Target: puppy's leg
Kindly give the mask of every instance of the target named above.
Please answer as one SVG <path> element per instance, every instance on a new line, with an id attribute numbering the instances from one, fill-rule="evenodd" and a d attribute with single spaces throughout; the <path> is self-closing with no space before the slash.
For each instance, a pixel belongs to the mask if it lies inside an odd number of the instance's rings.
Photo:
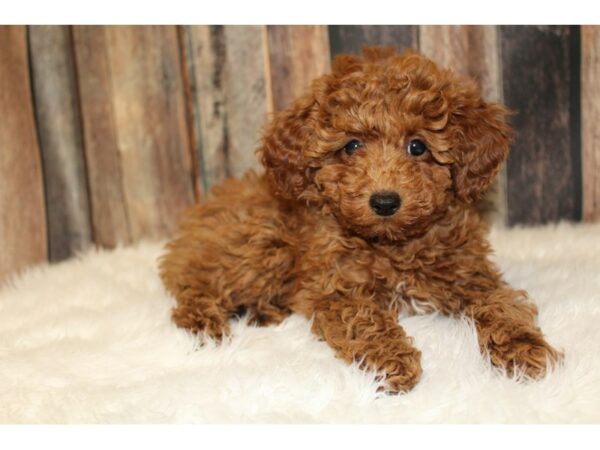
<path id="1" fill-rule="evenodd" d="M 417 269 L 403 270 L 397 292 L 403 301 L 403 307 L 410 309 L 410 304 L 417 304 L 420 310 L 436 311 L 454 317 L 465 316 L 473 320 L 478 334 L 480 348 L 484 354 L 489 354 L 494 365 L 506 369 L 508 373 L 521 372 L 532 378 L 539 378 L 545 375 L 548 369 L 561 360 L 562 355 L 547 343 L 541 330 L 536 324 L 537 308 L 527 301 L 526 291 L 512 289 L 502 278 L 500 271 L 487 256 L 492 252 L 486 238 L 487 228 L 475 213 L 453 219 L 454 232 L 445 232 L 443 241 L 435 241 L 430 247 L 431 262 Z M 437 232 L 435 228 L 430 233 L 435 237 Z"/>
<path id="2" fill-rule="evenodd" d="M 235 308 L 230 299 L 219 284 L 221 279 L 227 275 L 222 267 L 229 258 L 216 248 L 213 243 L 208 241 L 199 245 L 197 241 L 186 235 L 169 244 L 168 251 L 161 259 L 160 266 L 160 274 L 166 287 L 176 299 L 177 304 L 172 313 L 173 320 L 177 326 L 188 329 L 194 333 L 205 332 L 211 337 L 219 340 L 225 335 L 229 334 L 228 318 L 235 312 Z"/>
<path id="3" fill-rule="evenodd" d="M 480 349 L 485 353 L 489 353 L 491 361 L 494 365 L 504 368 L 510 373 L 521 372 L 532 378 L 539 378 L 545 375 L 548 367 L 554 365 L 561 359 L 562 355 L 546 342 L 540 328 L 536 326 L 535 321 L 537 309 L 534 305 L 525 301 L 526 292 L 513 290 L 509 288 L 500 288 L 483 298 L 477 299 L 464 309 L 464 314 L 473 319 L 478 334 Z"/>
<path id="4" fill-rule="evenodd" d="M 173 312 L 173 320 L 179 326 L 198 332 L 205 332 L 218 340 L 229 332 L 228 319 L 248 311 L 250 321 L 262 325 L 280 322 L 290 313 L 286 306 L 289 283 L 287 273 L 294 262 L 287 248 L 270 245 L 270 238 L 257 222 L 248 229 L 243 226 L 223 226 L 219 229 L 198 226 L 169 245 L 169 252 L 161 259 L 161 275 L 165 285 L 178 302 Z M 246 227 L 251 220 L 247 218 Z M 264 242 L 259 239 L 265 237 Z"/>
<path id="5" fill-rule="evenodd" d="M 189 294 L 179 294 L 178 299 L 178 305 L 173 309 L 172 314 L 173 320 L 177 326 L 188 329 L 195 333 L 204 332 L 216 340 L 221 340 L 223 336 L 229 334 L 229 326 L 228 322 L 229 312 L 220 304 L 219 299 L 203 297 L 199 295 L 194 296 L 190 295 L 187 300 L 186 298 Z"/>
<path id="6" fill-rule="evenodd" d="M 179 237 L 168 244 L 167 253 L 161 258 L 160 273 L 165 285 L 178 302 L 173 312 L 173 319 L 177 325 L 198 332 L 203 331 L 216 338 L 220 338 L 229 332 L 228 319 L 247 311 L 252 321 L 262 325 L 279 322 L 290 313 L 287 307 L 288 291 L 292 283 L 291 270 L 294 264 L 290 241 L 293 237 L 288 233 L 285 218 L 280 216 L 276 202 L 271 196 L 261 180 L 250 174 L 241 180 L 230 180 L 214 190 L 214 197 L 206 203 L 188 210 L 180 227 Z"/>
<path id="7" fill-rule="evenodd" d="M 359 361 L 361 366 L 384 373 L 389 391 L 395 393 L 409 391 L 418 381 L 422 372 L 420 361 L 421 353 L 413 347 L 412 341 L 398 324 L 396 315 L 390 311 L 383 310 L 371 301 L 337 299 L 318 303 L 314 312 L 313 331 L 327 342 L 335 351 L 338 357 L 348 362 Z"/>
<path id="8" fill-rule="evenodd" d="M 462 257 L 451 268 L 452 283 L 433 276 L 425 278 L 408 275 L 403 281 L 402 296 L 407 300 L 407 304 L 416 303 L 425 310 L 437 311 L 450 316 L 458 317 L 463 315 L 473 320 L 478 334 L 480 348 L 484 354 L 489 354 L 494 365 L 506 369 L 509 373 L 522 372 L 532 378 L 540 378 L 545 374 L 548 368 L 560 361 L 562 355 L 546 342 L 542 332 L 536 324 L 537 308 L 527 301 L 526 292 L 512 289 L 503 281 L 494 265 L 484 257 Z M 440 274 L 449 269 L 431 267 L 427 273 Z"/>

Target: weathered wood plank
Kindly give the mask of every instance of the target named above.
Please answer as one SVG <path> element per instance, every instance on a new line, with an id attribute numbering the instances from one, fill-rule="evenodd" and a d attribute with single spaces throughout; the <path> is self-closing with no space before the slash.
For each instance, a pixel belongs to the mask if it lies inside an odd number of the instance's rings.
<path id="1" fill-rule="evenodd" d="M 479 84 L 484 98 L 489 101 L 496 102 L 502 102 L 499 57 L 496 26 L 427 26 L 419 26 L 419 47 L 420 51 L 441 66 L 453 69 L 457 72 L 475 79 Z M 496 181 L 491 187 L 478 205 L 478 209 L 490 222 L 498 224 L 505 224 L 507 220 L 506 179 L 506 168 L 500 172 Z"/>
<path id="2" fill-rule="evenodd" d="M 497 26 L 433 26 L 427 25 L 419 27 L 419 43 L 421 52 L 443 67 L 450 68 L 454 70 L 477 80 L 481 88 L 484 98 L 490 101 L 501 101 L 499 70 L 499 60 L 497 48 Z"/>
<path id="3" fill-rule="evenodd" d="M 330 52 L 327 26 L 267 26 L 270 63 L 271 82 L 274 110 L 282 110 L 306 90 L 313 79 L 330 70 Z"/>
<path id="4" fill-rule="evenodd" d="M 29 42 L 34 94 L 35 112 L 42 156 L 47 213 L 49 257 L 50 261 L 58 261 L 67 258 L 89 246 L 92 240 L 83 145 L 81 131 L 75 70 L 73 61 L 71 36 L 69 26 L 30 26 L 29 31 Z"/>
<path id="5" fill-rule="evenodd" d="M 410 25 L 397 25 L 393 26 L 383 25 L 330 25 L 328 29 L 332 56 L 343 53 L 361 54 L 363 46 L 370 46 L 393 47 L 399 52 L 409 49 L 417 50 L 418 44 L 418 27 Z"/>
<path id="6" fill-rule="evenodd" d="M 583 217 L 584 221 L 600 222 L 600 103 L 600 26 L 581 26 L 582 69 L 581 76 L 581 109 L 583 154 L 582 152 L 583 186 Z"/>
<path id="7" fill-rule="evenodd" d="M 229 173 L 234 176 L 238 176 L 251 168 L 258 169 L 260 165 L 255 153 L 263 127 L 272 108 L 269 73 L 267 35 L 265 26 L 225 26 L 225 41 L 226 49 L 224 82 L 227 108 L 228 140 L 228 155 Z"/>
<path id="8" fill-rule="evenodd" d="M 132 242 L 127 212 L 127 204 L 123 185 L 117 129 L 112 103 L 114 96 L 112 89 L 111 71 L 106 39 L 103 27 L 82 27 L 74 27 L 73 35 L 79 86 L 86 158 L 91 211 L 91 217 L 95 242 L 101 246 L 114 247 L 118 242 L 127 243 Z"/>
<path id="9" fill-rule="evenodd" d="M 518 113 L 512 119 L 518 135 L 508 160 L 507 175 L 508 218 L 510 224 L 533 224 L 551 222 L 563 219 L 578 221 L 581 214 L 581 177 L 578 117 L 579 103 L 578 87 L 573 89 L 579 82 L 579 54 L 574 45 L 579 43 L 577 27 L 559 26 L 500 26 L 504 101 Z"/>
<path id="10" fill-rule="evenodd" d="M 0 178 L 1 182 L 0 197 L 0 282 L 10 274 L 18 271 L 31 264 L 37 263 L 45 260 L 47 256 L 46 223 L 41 164 L 33 113 L 27 54 L 26 28 L 22 26 L 0 26 L 0 118 Z"/>
<path id="11" fill-rule="evenodd" d="M 224 26 L 183 26 L 182 31 L 183 54 L 186 74 L 188 111 L 191 117 L 192 140 L 204 191 L 208 192 L 211 186 L 219 183 L 228 176 L 227 163 L 227 132 L 225 100 L 222 85 L 225 57 Z"/>
<path id="12" fill-rule="evenodd" d="M 262 127 L 271 108 L 267 63 L 266 33 L 264 26 L 185 26 L 182 31 L 183 51 L 185 61 L 189 109 L 191 116 L 194 146 L 203 176 L 205 192 L 228 176 L 238 176 L 250 168 L 260 168 L 254 153 Z"/>
<path id="13" fill-rule="evenodd" d="M 194 171 L 186 123 L 183 87 L 176 27 L 117 26 L 101 27 L 76 26 L 74 30 L 74 39 L 79 77 L 86 156 L 88 168 L 95 242 L 108 246 L 145 237 L 169 236 L 176 226 L 180 211 L 194 201 Z"/>

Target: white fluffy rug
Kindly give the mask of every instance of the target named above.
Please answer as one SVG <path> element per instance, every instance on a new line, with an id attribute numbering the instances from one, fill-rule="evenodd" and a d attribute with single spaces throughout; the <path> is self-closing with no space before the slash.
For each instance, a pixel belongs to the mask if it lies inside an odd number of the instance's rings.
<path id="1" fill-rule="evenodd" d="M 513 285 L 528 289 L 540 310 L 539 321 L 550 342 L 567 352 L 565 366 L 539 382 L 524 384 L 502 377 L 479 354 L 474 333 L 469 324 L 437 316 L 403 317 L 399 319 L 422 351 L 423 379 L 411 393 L 395 397 L 377 393 L 373 377 L 335 359 L 331 350 L 313 337 L 304 318 L 293 316 L 278 327 L 256 328 L 237 322 L 232 338 L 222 345 L 200 341 L 171 324 L 168 314 L 173 301 L 165 294 L 156 272 L 156 258 L 161 252 L 161 244 L 145 243 L 129 248 L 88 253 L 75 260 L 31 270 L 0 291 L 0 422 L 68 423 L 195 422 L 502 422 L 600 422 L 600 225 L 563 225 L 538 229 L 494 230 L 492 236 L 498 262 Z"/>

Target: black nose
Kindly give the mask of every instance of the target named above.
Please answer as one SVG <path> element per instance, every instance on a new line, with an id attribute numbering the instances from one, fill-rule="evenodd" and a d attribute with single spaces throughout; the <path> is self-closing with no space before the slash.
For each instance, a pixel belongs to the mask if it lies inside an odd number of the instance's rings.
<path id="1" fill-rule="evenodd" d="M 372 209 L 377 215 L 384 216 L 390 216 L 394 214 L 399 208 L 401 203 L 400 197 L 397 193 L 393 192 L 378 192 L 371 195 L 369 202 L 369 204 Z"/>

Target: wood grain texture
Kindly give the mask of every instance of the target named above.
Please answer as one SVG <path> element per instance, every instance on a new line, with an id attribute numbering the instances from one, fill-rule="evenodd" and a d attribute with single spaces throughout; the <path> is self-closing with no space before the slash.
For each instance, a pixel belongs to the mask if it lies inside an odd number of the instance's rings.
<path id="1" fill-rule="evenodd" d="M 328 27 L 329 29 L 329 36 L 332 56 L 343 53 L 348 53 L 361 54 L 363 46 L 372 46 L 393 47 L 399 52 L 409 49 L 417 50 L 418 44 L 418 27 L 410 25 L 399 25 L 395 26 L 383 25 L 332 25 Z"/>
<path id="2" fill-rule="evenodd" d="M 499 58 L 497 48 L 497 26 L 431 26 L 419 26 L 419 48 L 422 53 L 444 67 L 453 69 L 457 72 L 475 79 L 480 85 L 484 98 L 490 101 L 501 101 Z"/>
<path id="3" fill-rule="evenodd" d="M 251 168 L 260 168 L 254 152 L 271 106 L 268 85 L 266 35 L 264 26 L 184 26 L 182 32 L 182 44 L 185 63 L 190 119 L 195 151 L 202 175 L 205 192 L 228 176 L 238 176 Z"/>
<path id="4" fill-rule="evenodd" d="M 582 62 L 581 69 L 581 101 L 582 137 L 583 151 L 582 155 L 583 183 L 583 220 L 593 222 L 600 222 L 600 98 L 600 26 L 581 26 L 581 35 Z"/>
<path id="5" fill-rule="evenodd" d="M 28 67 L 26 30 L 25 26 L 0 26 L 0 118 L 0 178 L 1 182 L 0 197 L 0 283 L 10 274 L 23 269 L 29 265 L 47 260 L 46 224 L 41 164 L 34 119 Z"/>
<path id="6" fill-rule="evenodd" d="M 168 236 L 174 231 L 180 211 L 194 201 L 194 170 L 192 165 L 190 145 L 186 127 L 185 107 L 177 31 L 175 27 L 120 26 L 98 27 L 76 26 L 74 30 L 74 40 L 81 99 L 84 135 L 95 241 L 101 245 L 113 246 L 118 242 L 128 242 L 142 238 Z"/>
<path id="7" fill-rule="evenodd" d="M 581 209 L 580 195 L 581 187 L 580 149 L 578 143 L 578 103 L 579 55 L 573 43 L 578 41 L 576 27 L 560 26 L 501 26 L 500 39 L 503 58 L 502 65 L 504 99 L 508 106 L 517 112 L 512 121 L 518 134 L 507 164 L 507 178 L 508 216 L 510 224 L 533 224 L 553 222 L 563 219 L 576 221 L 580 219 Z"/>
<path id="8" fill-rule="evenodd" d="M 227 160 L 227 133 L 225 101 L 222 85 L 223 80 L 225 44 L 224 39 L 224 26 L 183 26 L 182 31 L 182 50 L 186 75 L 188 108 L 192 133 L 192 143 L 197 160 L 198 169 L 201 174 L 203 189 L 207 193 L 211 186 L 219 183 L 228 176 Z"/>
<path id="9" fill-rule="evenodd" d="M 262 129 L 273 107 L 272 103 L 269 73 L 267 35 L 265 26 L 225 26 L 225 39 L 226 49 L 224 82 L 227 108 L 228 136 L 228 155 L 229 173 L 233 176 L 239 176 L 251 168 L 257 169 L 261 167 L 255 154 L 261 135 Z"/>
<path id="10" fill-rule="evenodd" d="M 84 154 L 77 94 L 77 84 L 73 60 L 71 36 L 69 26 L 30 26 L 29 32 L 30 57 L 36 120 L 43 164 L 45 195 L 47 211 L 49 260 L 54 261 L 63 260 L 88 247 L 92 241 L 90 214 L 85 169 Z"/>
<path id="11" fill-rule="evenodd" d="M 278 111 L 283 109 L 307 90 L 313 79 L 329 71 L 331 66 L 328 30 L 326 26 L 267 26 L 271 81 L 274 109 Z"/>
<path id="12" fill-rule="evenodd" d="M 496 26 L 459 26 L 455 25 L 433 26 L 419 26 L 419 50 L 442 67 L 450 68 L 461 74 L 471 77 L 477 81 L 481 89 L 482 95 L 486 100 L 494 102 L 502 102 L 499 54 Z M 508 219 L 506 192 L 506 169 L 503 168 L 492 186 L 478 205 L 478 210 L 483 213 L 489 222 L 501 225 L 505 225 Z"/>

